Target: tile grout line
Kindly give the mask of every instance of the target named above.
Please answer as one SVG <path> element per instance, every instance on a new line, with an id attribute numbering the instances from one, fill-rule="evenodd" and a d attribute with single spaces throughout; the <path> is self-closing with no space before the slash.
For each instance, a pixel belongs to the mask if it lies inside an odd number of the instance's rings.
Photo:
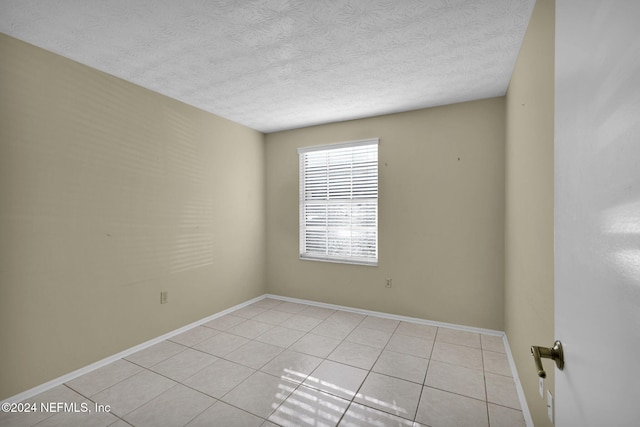
<path id="1" fill-rule="evenodd" d="M 489 414 L 489 402 L 487 385 L 486 376 L 486 372 L 484 360 L 484 353 L 482 349 L 482 335 L 480 335 L 480 348 L 481 346 L 480 352 L 482 363 L 483 381 L 484 385 L 485 397 L 485 406 L 487 425 L 489 427 L 491 427 L 491 420 Z"/>
<path id="2" fill-rule="evenodd" d="M 416 413 L 414 417 L 413 421 L 414 425 L 417 421 L 418 413 L 418 408 L 420 407 L 420 403 L 421 399 L 426 387 L 427 387 L 426 383 L 427 377 L 431 363 L 432 359 L 433 352 L 440 328 L 441 327 L 436 327 L 436 332 L 433 339 L 433 343 L 431 347 L 431 350 L 429 354 L 427 365 L 424 376 L 418 400 L 418 405 L 416 408 Z"/>

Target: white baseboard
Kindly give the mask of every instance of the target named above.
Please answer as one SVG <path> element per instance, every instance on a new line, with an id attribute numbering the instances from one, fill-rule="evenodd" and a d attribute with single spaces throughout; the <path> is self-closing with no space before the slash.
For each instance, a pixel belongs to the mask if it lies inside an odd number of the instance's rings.
<path id="1" fill-rule="evenodd" d="M 175 330 L 101 360 L 23 392 L 3 400 L 0 404 L 7 402 L 20 402 L 55 387 L 137 352 L 200 325 L 267 298 L 325 308 L 333 309 L 419 324 L 439 327 L 443 327 L 465 331 L 485 334 L 502 337 L 514 381 L 527 427 L 534 427 L 517 371 L 507 338 L 503 331 L 472 327 L 435 321 L 350 307 L 313 301 L 270 294 L 265 294 L 229 308 Z"/>
<path id="2" fill-rule="evenodd" d="M 517 370 L 508 341 L 506 334 L 503 334 L 503 341 L 505 348 L 512 375 L 515 383 L 518 396 L 525 421 L 527 427 L 534 427 L 534 425 L 531 414 L 529 410 L 523 388 L 519 378 Z"/>
<path id="3" fill-rule="evenodd" d="M 480 328 L 434 321 L 400 315 L 392 314 L 387 313 L 332 304 L 281 296 L 272 294 L 265 294 L 264 297 L 285 301 L 339 310 L 361 314 L 368 315 L 402 321 L 439 327 L 443 327 L 465 331 L 474 332 L 498 336 L 503 336 L 504 332 L 495 330 Z"/>
<path id="4" fill-rule="evenodd" d="M 262 295 L 192 323 L 130 348 L 64 375 L 1 401 L 0 404 L 8 402 L 11 403 L 23 401 L 43 392 L 63 384 L 85 374 L 107 365 L 115 361 L 125 357 L 156 344 L 195 327 L 264 299 L 266 296 Z"/>

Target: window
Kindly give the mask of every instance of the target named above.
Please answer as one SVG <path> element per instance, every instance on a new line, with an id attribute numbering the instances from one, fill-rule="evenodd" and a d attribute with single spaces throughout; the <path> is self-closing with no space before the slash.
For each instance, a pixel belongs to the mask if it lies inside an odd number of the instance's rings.
<path id="1" fill-rule="evenodd" d="M 345 143 L 299 148 L 300 176 L 300 258 L 305 259 L 373 265 L 377 265 L 378 255 L 378 138 Z"/>

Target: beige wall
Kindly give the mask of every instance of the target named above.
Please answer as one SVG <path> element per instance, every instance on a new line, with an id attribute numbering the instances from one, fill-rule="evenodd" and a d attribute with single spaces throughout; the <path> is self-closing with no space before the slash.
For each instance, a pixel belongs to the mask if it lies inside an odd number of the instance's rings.
<path id="1" fill-rule="evenodd" d="M 539 427 L 551 425 L 546 412 L 546 404 L 538 394 L 538 381 L 530 351 L 530 345 L 552 346 L 554 339 L 554 108 L 554 52 L 555 2 L 551 0 L 537 0 L 506 97 L 506 170 L 505 295 L 505 329 L 535 424 Z M 545 385 L 553 391 L 553 362 L 544 361 L 548 377 Z"/>
<path id="2" fill-rule="evenodd" d="M 266 136 L 267 192 L 267 289 L 269 293 L 485 328 L 503 330 L 504 218 L 504 97 L 270 134 Z M 298 147 L 370 138 L 379 136 L 379 266 L 373 267 L 298 260 Z M 385 288 L 386 277 L 393 278 L 393 288 Z"/>
<path id="3" fill-rule="evenodd" d="M 264 135 L 0 34 L 0 258 L 0 400 L 57 377 L 265 292 Z M 159 305 L 160 290 L 169 290 L 169 304 Z"/>

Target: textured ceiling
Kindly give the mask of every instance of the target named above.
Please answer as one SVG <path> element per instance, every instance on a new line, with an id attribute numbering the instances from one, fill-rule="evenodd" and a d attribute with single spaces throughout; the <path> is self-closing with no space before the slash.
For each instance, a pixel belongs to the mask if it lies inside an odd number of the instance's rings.
<path id="1" fill-rule="evenodd" d="M 506 91 L 535 0 L 256 0 L 0 0 L 0 31 L 58 54 L 263 132 L 268 132 L 504 95 Z"/>

